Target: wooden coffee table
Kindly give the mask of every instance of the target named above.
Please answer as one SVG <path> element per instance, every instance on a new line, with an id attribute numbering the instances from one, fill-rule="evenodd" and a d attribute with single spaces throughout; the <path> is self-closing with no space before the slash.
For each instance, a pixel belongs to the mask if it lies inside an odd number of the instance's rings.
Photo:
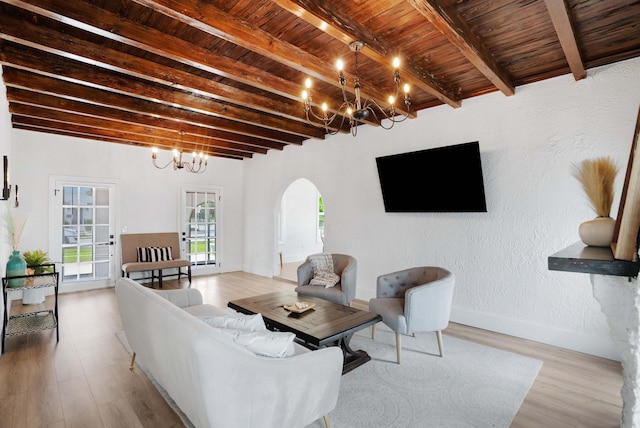
<path id="1" fill-rule="evenodd" d="M 382 320 L 381 315 L 338 304 L 321 299 L 286 291 L 272 293 L 231 301 L 227 304 L 231 308 L 245 314 L 261 313 L 267 327 L 271 330 L 284 331 L 295 333 L 298 342 L 312 349 L 328 346 L 338 346 L 342 349 L 344 357 L 343 375 L 370 360 L 370 356 L 364 350 L 353 350 L 349 345 L 352 336 L 356 332 Z M 310 302 L 316 305 L 302 314 L 288 311 L 282 306 L 292 304 L 299 301 Z"/>

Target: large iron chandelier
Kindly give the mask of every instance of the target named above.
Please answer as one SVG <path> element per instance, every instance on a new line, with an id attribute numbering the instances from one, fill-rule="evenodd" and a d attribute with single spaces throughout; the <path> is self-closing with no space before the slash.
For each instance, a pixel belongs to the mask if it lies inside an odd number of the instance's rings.
<path id="1" fill-rule="evenodd" d="M 181 170 L 183 169 L 190 173 L 202 173 L 206 170 L 208 158 L 209 157 L 202 152 L 198 155 L 194 150 L 191 161 L 183 160 L 183 154 L 182 149 L 173 149 L 173 158 L 168 163 L 163 166 L 157 164 L 157 155 L 158 149 L 155 147 L 152 148 L 152 160 L 155 167 L 159 169 L 164 169 L 173 164 L 173 170 Z M 182 144 L 183 132 L 180 132 L 180 140 Z"/>
<path id="2" fill-rule="evenodd" d="M 304 104 L 304 111 L 308 122 L 314 126 L 323 127 L 327 133 L 333 135 L 341 131 L 347 119 L 351 134 L 355 137 L 357 133 L 357 125 L 367 121 L 375 123 L 387 130 L 392 128 L 397 123 L 408 119 L 411 105 L 410 88 L 407 83 L 403 87 L 405 114 L 399 115 L 396 111 L 394 105 L 400 93 L 400 59 L 397 57 L 393 59 L 395 94 L 388 98 L 388 107 L 384 108 L 373 99 L 361 100 L 361 87 L 358 74 L 358 54 L 366 44 L 362 41 L 354 41 L 349 44 L 350 50 L 354 52 L 355 60 L 354 87 L 355 100 L 351 101 L 347 98 L 346 85 L 346 78 L 343 72 L 344 62 L 340 59 L 336 62 L 336 67 L 339 73 L 339 83 L 341 87 L 343 98 L 342 105 L 330 115 L 327 103 L 322 103 L 321 112 L 316 113 L 313 108 L 312 103 L 311 89 L 312 83 L 310 78 L 306 79 L 302 97 Z M 332 130 L 330 126 L 339 115 L 341 119 L 340 124 Z M 390 123 L 386 126 L 383 119 L 387 119 Z"/>

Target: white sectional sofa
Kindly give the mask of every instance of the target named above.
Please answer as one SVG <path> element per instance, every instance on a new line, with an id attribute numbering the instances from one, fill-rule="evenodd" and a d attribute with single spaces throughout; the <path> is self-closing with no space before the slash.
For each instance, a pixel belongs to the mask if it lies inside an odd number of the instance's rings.
<path id="1" fill-rule="evenodd" d="M 235 313 L 229 309 L 203 304 L 202 295 L 195 289 L 165 290 L 161 291 L 149 289 L 128 278 L 120 278 L 115 288 L 125 333 L 132 349 L 138 358 L 196 427 L 246 428 L 255 427 L 293 428 L 304 427 L 328 414 L 336 406 L 341 377 L 343 358 L 341 350 L 334 347 L 311 351 L 296 344 L 294 356 L 283 358 L 271 358 L 257 355 L 201 320 L 198 316 L 228 316 Z"/>

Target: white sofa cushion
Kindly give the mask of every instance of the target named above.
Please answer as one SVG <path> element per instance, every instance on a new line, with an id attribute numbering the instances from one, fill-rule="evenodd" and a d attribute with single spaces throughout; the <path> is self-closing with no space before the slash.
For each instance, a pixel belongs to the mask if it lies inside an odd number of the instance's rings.
<path id="1" fill-rule="evenodd" d="M 267 330 L 261 331 L 247 331 L 224 328 L 217 328 L 216 330 L 229 337 L 235 342 L 243 346 L 257 355 L 268 357 L 280 358 L 289 357 L 295 355 L 294 341 L 295 337 L 294 333 L 282 332 L 275 332 Z"/>
<path id="2" fill-rule="evenodd" d="M 231 316 L 199 316 L 204 322 L 215 328 L 240 330 L 245 332 L 266 331 L 267 329 L 261 314 L 250 315 L 239 314 Z"/>

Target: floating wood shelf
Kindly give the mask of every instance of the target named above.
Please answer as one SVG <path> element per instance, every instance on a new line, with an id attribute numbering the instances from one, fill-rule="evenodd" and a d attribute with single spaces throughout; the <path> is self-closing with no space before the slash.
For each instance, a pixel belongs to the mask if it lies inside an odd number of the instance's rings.
<path id="1" fill-rule="evenodd" d="M 548 266 L 549 270 L 608 275 L 619 276 L 636 277 L 640 269 L 640 263 L 637 261 L 628 261 L 615 259 L 611 250 L 609 247 L 593 247 L 587 246 L 580 241 L 548 257 Z"/>

